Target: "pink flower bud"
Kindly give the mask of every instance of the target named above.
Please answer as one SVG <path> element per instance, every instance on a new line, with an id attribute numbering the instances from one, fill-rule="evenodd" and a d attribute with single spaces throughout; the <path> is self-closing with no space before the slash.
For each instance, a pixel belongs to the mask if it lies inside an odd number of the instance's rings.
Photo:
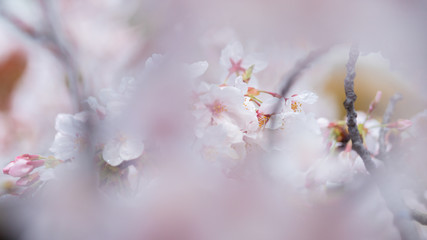
<path id="1" fill-rule="evenodd" d="M 40 180 L 40 176 L 38 172 L 36 172 L 29 175 L 25 175 L 27 176 L 22 177 L 16 181 L 16 185 L 19 186 L 28 186 L 32 184 L 38 180 L 39 178 Z"/>
<path id="2" fill-rule="evenodd" d="M 15 158 L 15 160 L 11 162 L 3 169 L 3 173 L 15 177 L 23 177 L 29 174 L 32 170 L 36 168 L 44 165 L 44 160 L 41 160 L 39 156 L 37 155 L 33 155 L 25 154 Z"/>

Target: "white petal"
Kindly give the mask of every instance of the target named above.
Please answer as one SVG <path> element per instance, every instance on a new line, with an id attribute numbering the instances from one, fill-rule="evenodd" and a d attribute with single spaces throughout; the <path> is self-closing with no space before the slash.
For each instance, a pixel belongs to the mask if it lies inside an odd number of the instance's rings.
<path id="1" fill-rule="evenodd" d="M 144 144 L 141 142 L 143 141 L 132 139 L 127 139 L 126 141 L 121 144 L 119 152 L 120 156 L 123 160 L 130 160 L 135 159 L 142 155 L 142 154 L 144 150 Z"/>
<path id="2" fill-rule="evenodd" d="M 120 146 L 119 142 L 115 141 L 109 141 L 104 147 L 102 155 L 104 160 L 109 164 L 113 166 L 117 166 L 123 161 L 120 156 L 119 152 L 120 150 Z"/>
<path id="3" fill-rule="evenodd" d="M 244 82 L 242 76 L 238 76 L 234 81 L 234 86 L 239 89 L 240 89 L 243 94 L 246 94 L 248 90 L 248 84 Z"/>
<path id="4" fill-rule="evenodd" d="M 265 128 L 273 129 L 277 129 L 283 126 L 283 115 L 281 114 L 275 114 L 277 115 L 272 115 L 267 123 L 266 122 Z"/>
<path id="5" fill-rule="evenodd" d="M 55 135 L 55 139 L 52 145 L 49 150 L 54 154 L 56 158 L 64 160 L 71 159 L 75 156 L 78 152 L 79 147 L 76 140 L 73 136 L 67 135 L 59 132 Z"/>
<path id="6" fill-rule="evenodd" d="M 271 97 L 263 102 L 258 110 L 264 114 L 273 114 L 274 110 L 276 110 L 276 105 L 279 104 L 279 106 L 277 106 L 277 113 L 281 113 L 283 111 L 283 107 L 285 103 L 283 99 L 280 99 L 275 97 Z"/>
<path id="7" fill-rule="evenodd" d="M 298 101 L 309 104 L 312 104 L 316 102 L 318 98 L 318 97 L 315 93 L 311 92 L 303 92 L 294 97 L 295 100 Z"/>
<path id="8" fill-rule="evenodd" d="M 89 119 L 90 115 L 91 114 L 87 111 L 83 111 L 78 113 L 73 116 L 75 121 L 74 120 L 74 124 L 75 126 L 80 128 L 83 127 L 85 122 Z"/>
<path id="9" fill-rule="evenodd" d="M 190 78 L 194 79 L 195 78 L 199 77 L 205 73 L 208 68 L 208 62 L 204 61 L 199 61 L 186 66 L 189 72 L 190 76 Z"/>
<path id="10" fill-rule="evenodd" d="M 55 129 L 59 132 L 65 133 L 70 135 L 74 135 L 76 130 L 74 124 L 73 125 L 74 119 L 73 115 L 69 114 L 58 114 L 56 118 L 55 127 Z"/>
<path id="11" fill-rule="evenodd" d="M 248 68 L 253 65 L 254 65 L 254 67 L 253 72 L 256 73 L 261 71 L 265 69 L 268 65 L 268 63 L 267 62 L 262 60 L 263 57 L 260 55 L 251 54 L 246 57 L 245 58 L 242 64 L 242 65 L 244 68 Z"/>

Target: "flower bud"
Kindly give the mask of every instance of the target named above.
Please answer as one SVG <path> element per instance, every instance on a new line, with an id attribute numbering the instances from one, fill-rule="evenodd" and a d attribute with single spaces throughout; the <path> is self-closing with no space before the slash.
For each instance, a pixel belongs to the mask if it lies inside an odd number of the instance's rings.
<path id="1" fill-rule="evenodd" d="M 16 185 L 19 186 L 28 186 L 32 184 L 38 180 L 39 178 L 40 180 L 40 176 L 38 172 L 37 172 L 30 174 L 23 177 L 22 177 L 16 181 Z"/>
<path id="2" fill-rule="evenodd" d="M 36 155 L 33 155 L 25 154 L 15 158 L 15 160 L 11 162 L 3 169 L 3 173 L 15 177 L 23 177 L 34 171 L 32 170 L 36 168 L 44 165 L 44 160 L 40 160 L 40 156 Z"/>

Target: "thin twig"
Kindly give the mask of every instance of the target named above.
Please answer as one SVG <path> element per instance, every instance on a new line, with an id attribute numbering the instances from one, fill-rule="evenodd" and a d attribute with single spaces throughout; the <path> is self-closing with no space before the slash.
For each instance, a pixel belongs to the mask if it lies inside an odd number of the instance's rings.
<path id="1" fill-rule="evenodd" d="M 288 93 L 290 89 L 294 84 L 300 75 L 306 68 L 310 66 L 311 63 L 327 52 L 330 48 L 330 46 L 326 47 L 320 48 L 309 53 L 305 58 L 298 61 L 295 65 L 293 69 L 285 76 L 283 78 L 281 82 L 284 83 L 284 84 L 280 91 L 280 94 L 283 98 Z"/>
<path id="2" fill-rule="evenodd" d="M 347 65 L 347 74 L 344 83 L 346 98 L 344 102 L 344 106 L 347 112 L 347 124 L 353 150 L 355 150 L 362 159 L 363 163 L 377 185 L 380 193 L 388 208 L 393 213 L 394 219 L 394 223 L 400 234 L 402 240 L 415 240 L 419 239 L 418 233 L 410 220 L 412 220 L 412 216 L 404 203 L 402 198 L 399 196 L 398 191 L 393 183 L 393 178 L 388 178 L 387 174 L 382 167 L 382 169 L 377 169 L 369 151 L 365 148 L 357 126 L 357 115 L 354 106 L 357 97 L 354 91 L 355 67 L 359 54 L 356 44 L 351 47 L 351 48 Z"/>
<path id="3" fill-rule="evenodd" d="M 5 20 L 15 27 L 17 29 L 31 38 L 35 40 L 42 38 L 39 32 L 35 31 L 34 28 L 33 28 L 23 21 L 4 10 L 1 6 L 0 9 L 0 16 Z"/>
<path id="4" fill-rule="evenodd" d="M 332 46 L 326 46 L 328 47 L 323 47 L 316 50 L 312 51 L 304 58 L 298 61 L 290 72 L 289 74 L 288 74 L 282 79 L 283 87 L 281 87 L 280 94 L 281 97 L 284 98 L 296 81 L 300 75 L 305 69 L 309 67 L 311 63 L 327 52 L 330 48 Z M 275 104 L 273 113 L 278 113 L 280 106 L 281 102 L 279 101 Z M 275 141 L 274 137 L 270 134 L 269 141 L 269 145 L 273 146 Z M 273 121 L 273 125 L 275 125 L 275 119 L 273 119 L 269 121 Z"/>
<path id="5" fill-rule="evenodd" d="M 384 113 L 381 126 L 379 137 L 379 151 L 378 155 L 380 159 L 381 158 L 383 157 L 386 151 L 385 137 L 389 129 L 386 126 L 390 121 L 392 115 L 394 111 L 396 103 L 403 98 L 401 96 L 400 94 L 394 94 L 396 95 L 392 96 Z"/>

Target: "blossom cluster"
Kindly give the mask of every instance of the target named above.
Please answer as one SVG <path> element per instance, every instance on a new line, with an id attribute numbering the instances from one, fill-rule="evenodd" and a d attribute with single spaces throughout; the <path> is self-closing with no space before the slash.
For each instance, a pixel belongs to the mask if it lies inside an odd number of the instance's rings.
<path id="1" fill-rule="evenodd" d="M 266 62 L 256 59 L 255 55 L 245 54 L 242 44 L 234 41 L 221 51 L 220 63 L 224 73 L 218 74 L 220 81 L 213 83 L 204 78 L 209 63 L 203 61 L 190 64 L 181 64 L 180 67 L 193 84 L 189 111 L 193 123 L 191 137 L 192 144 L 185 145 L 191 153 L 201 161 L 210 162 L 225 169 L 231 169 L 251 157 L 272 153 L 284 156 L 291 154 L 283 141 L 272 141 L 278 138 L 295 138 L 295 122 L 304 124 L 313 138 L 321 139 L 320 151 L 312 157 L 309 166 L 295 170 L 294 174 L 299 176 L 297 186 L 304 190 L 321 190 L 342 185 L 358 174 L 367 174 L 361 158 L 352 150 L 345 121 L 332 121 L 322 118 L 317 118 L 303 110 L 307 104 L 315 104 L 318 98 L 314 92 L 304 91 L 282 96 L 278 93 L 259 89 L 257 74 L 268 66 Z M 124 78 L 117 89 L 102 89 L 96 96 L 92 96 L 83 101 L 86 107 L 84 111 L 73 114 L 59 114 L 56 119 L 55 128 L 57 132 L 50 150 L 52 156 L 45 156 L 24 154 L 8 164 L 2 171 L 6 174 L 18 178 L 9 192 L 16 194 L 33 193 L 57 175 L 51 170 L 61 165 L 83 164 L 80 159 L 86 158 L 93 151 L 96 159 L 91 159 L 99 172 L 94 173 L 100 180 L 101 187 L 121 188 L 131 185 L 130 181 L 141 169 L 141 162 L 157 153 L 153 139 L 137 131 L 118 124 L 133 106 L 133 100 L 138 93 L 140 83 L 132 78 Z M 359 128 L 367 148 L 374 156 L 378 154 L 380 122 L 370 116 L 382 94 L 378 93 L 366 114 L 361 111 L 358 115 Z M 398 135 L 411 124 L 409 120 L 400 120 L 385 126 L 396 130 L 389 133 Z M 146 71 L 150 71 L 162 62 L 167 57 L 155 54 L 146 61 Z M 387 140 L 387 149 L 392 148 L 392 142 Z M 95 135 L 93 125 L 97 130 Z"/>

